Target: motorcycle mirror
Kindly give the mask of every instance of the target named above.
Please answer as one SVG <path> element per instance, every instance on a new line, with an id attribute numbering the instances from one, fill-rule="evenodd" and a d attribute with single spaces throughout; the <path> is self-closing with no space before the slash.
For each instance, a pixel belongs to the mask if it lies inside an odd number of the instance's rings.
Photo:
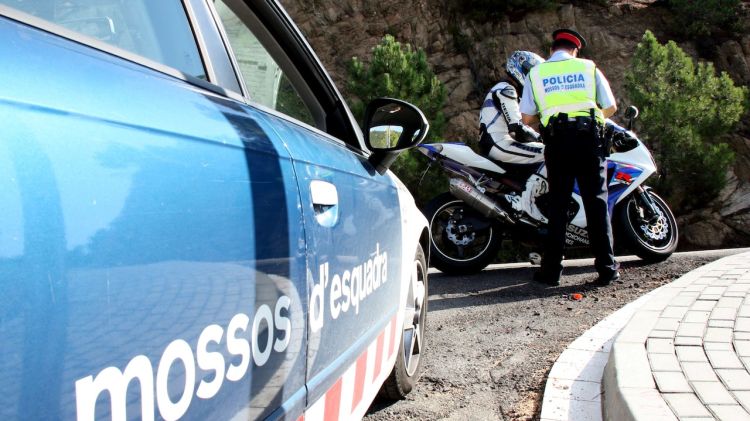
<path id="1" fill-rule="evenodd" d="M 628 120 L 628 130 L 632 130 L 633 123 L 636 118 L 637 120 L 638 114 L 639 116 L 639 111 L 637 107 L 630 105 L 625 111 L 625 116 Z"/>

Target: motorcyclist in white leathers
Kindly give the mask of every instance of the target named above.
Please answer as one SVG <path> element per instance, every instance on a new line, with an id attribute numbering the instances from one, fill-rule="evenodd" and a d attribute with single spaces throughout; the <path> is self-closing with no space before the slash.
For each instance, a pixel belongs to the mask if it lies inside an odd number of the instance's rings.
<path id="1" fill-rule="evenodd" d="M 539 55 L 527 51 L 515 51 L 508 57 L 505 68 L 509 78 L 498 83 L 487 94 L 480 113 L 480 127 L 481 137 L 479 143 L 480 153 L 492 160 L 511 165 L 544 164 L 544 145 L 539 141 L 539 135 L 532 129 L 521 122 L 518 93 L 522 91 L 525 77 L 533 66 L 544 61 Z M 548 222 L 535 203 L 535 198 L 547 191 L 546 168 L 530 176 L 521 195 L 512 194 L 504 196 L 516 212 L 525 213 L 533 219 L 543 223 Z"/>

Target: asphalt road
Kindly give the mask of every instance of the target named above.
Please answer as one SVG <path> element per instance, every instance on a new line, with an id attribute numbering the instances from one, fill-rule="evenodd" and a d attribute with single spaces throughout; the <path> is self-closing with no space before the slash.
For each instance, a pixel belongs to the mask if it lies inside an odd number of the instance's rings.
<path id="1" fill-rule="evenodd" d="M 530 281 L 534 268 L 529 264 L 494 265 L 474 276 L 446 276 L 437 271 L 430 273 L 429 284 L 427 350 L 424 373 L 417 388 L 404 401 L 394 402 L 375 401 L 365 420 L 535 420 L 539 418 L 541 400 L 547 374 L 557 357 L 574 339 L 608 315 L 652 289 L 675 280 L 688 271 L 724 256 L 750 249 L 725 250 L 679 253 L 662 263 L 646 265 L 636 257 L 620 257 L 622 280 L 607 287 L 596 287 L 586 284 L 597 277 L 591 259 L 567 261 L 561 287 L 546 288 Z M 575 301 L 569 297 L 574 293 L 583 293 L 583 300 Z"/>

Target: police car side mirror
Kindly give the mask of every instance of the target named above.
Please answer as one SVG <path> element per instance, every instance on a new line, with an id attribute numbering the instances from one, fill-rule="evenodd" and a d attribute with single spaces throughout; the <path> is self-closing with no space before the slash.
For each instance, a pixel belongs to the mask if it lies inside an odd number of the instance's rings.
<path id="1" fill-rule="evenodd" d="M 625 111 L 625 116 L 628 120 L 628 130 L 632 130 L 633 123 L 636 118 L 637 120 L 638 114 L 639 116 L 639 111 L 636 107 L 631 105 Z"/>
<path id="2" fill-rule="evenodd" d="M 415 106 L 404 101 L 390 98 L 376 98 L 366 108 L 363 128 L 367 147 L 372 151 L 369 161 L 381 175 L 385 173 L 401 152 L 419 145 L 425 138 L 429 129 L 429 125 L 423 113 Z"/>

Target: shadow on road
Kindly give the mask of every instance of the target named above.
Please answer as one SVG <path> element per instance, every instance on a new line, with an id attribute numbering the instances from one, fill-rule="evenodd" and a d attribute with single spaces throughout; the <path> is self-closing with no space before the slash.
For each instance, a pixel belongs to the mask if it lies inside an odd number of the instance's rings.
<path id="1" fill-rule="evenodd" d="M 532 281 L 532 275 L 539 267 L 507 268 L 485 270 L 477 274 L 465 276 L 447 275 L 440 273 L 430 275 L 430 283 L 429 308 L 431 312 L 449 309 L 520 301 L 557 296 L 565 296 L 575 293 L 583 293 L 608 287 L 597 286 L 589 283 L 595 279 L 597 275 L 593 265 L 565 267 L 561 285 L 556 287 L 549 287 Z M 628 268 L 634 268 L 648 266 L 645 262 L 638 260 L 621 263 L 621 271 L 626 272 Z M 625 273 L 620 283 L 628 283 L 627 274 Z"/>

